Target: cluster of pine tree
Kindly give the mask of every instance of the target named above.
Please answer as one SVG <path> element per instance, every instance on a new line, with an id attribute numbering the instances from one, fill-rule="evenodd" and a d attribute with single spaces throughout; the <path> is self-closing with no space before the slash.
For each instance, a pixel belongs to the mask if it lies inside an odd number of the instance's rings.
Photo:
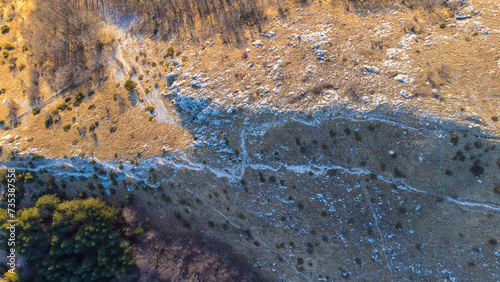
<path id="1" fill-rule="evenodd" d="M 113 278 L 120 280 L 132 277 L 135 269 L 131 248 L 118 231 L 117 220 L 119 216 L 119 210 L 96 198 L 76 199 L 69 201 L 61 201 L 56 195 L 45 195 L 38 199 L 34 207 L 24 209 L 18 216 L 18 229 L 17 248 L 20 254 L 26 257 L 34 266 L 37 273 L 35 281 L 109 281 Z M 0 219 L 3 224 L 2 229 L 6 229 L 6 213 L 3 209 L 0 214 Z"/>

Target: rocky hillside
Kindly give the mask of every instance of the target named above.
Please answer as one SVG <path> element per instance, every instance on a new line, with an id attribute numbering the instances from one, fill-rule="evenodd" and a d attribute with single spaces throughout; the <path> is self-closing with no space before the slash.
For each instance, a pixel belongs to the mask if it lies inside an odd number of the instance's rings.
<path id="1" fill-rule="evenodd" d="M 68 193 L 84 192 L 118 202 L 133 194 L 133 206 L 157 228 L 169 234 L 191 236 L 209 241 L 233 255 L 264 279 L 269 281 L 396 280 L 499 280 L 499 267 L 500 179 L 499 114 L 500 78 L 500 5 L 493 0 L 457 1 L 424 6 L 395 4 L 370 6 L 324 2 L 284 3 L 285 10 L 265 9 L 263 22 L 241 30 L 237 40 L 229 40 L 226 33 L 187 36 L 181 32 L 167 38 L 157 35 L 145 15 L 110 9 L 102 17 L 103 35 L 107 39 L 102 51 L 103 64 L 98 78 L 69 87 L 34 63 L 36 56 L 23 30 L 35 8 L 29 1 L 4 4 L 0 25 L 10 27 L 0 38 L 5 58 L 0 70 L 3 106 L 0 110 L 3 166 L 31 171 L 41 180 L 27 186 L 25 199 L 46 189 L 45 174 L 55 175 L 58 181 L 70 182 Z M 39 95 L 32 100 L 34 84 Z"/>

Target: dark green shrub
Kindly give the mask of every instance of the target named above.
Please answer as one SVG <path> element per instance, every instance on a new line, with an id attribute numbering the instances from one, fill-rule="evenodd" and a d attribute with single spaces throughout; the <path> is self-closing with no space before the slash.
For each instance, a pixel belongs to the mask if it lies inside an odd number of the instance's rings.
<path id="1" fill-rule="evenodd" d="M 357 141 L 361 141 L 362 139 L 362 138 L 358 131 L 355 131 L 354 134 L 355 138 Z"/>
<path id="2" fill-rule="evenodd" d="M 51 116 L 50 118 L 46 119 L 45 122 L 45 127 L 48 128 L 53 124 L 53 120 Z"/>
<path id="3" fill-rule="evenodd" d="M 15 49 L 14 45 L 10 44 L 11 43 L 6 43 L 3 48 L 6 50 L 10 51 Z"/>
<path id="4" fill-rule="evenodd" d="M 5 25 L 1 27 L 0 30 L 2 34 L 5 34 L 9 32 L 10 31 L 10 27 L 6 25 Z"/>
<path id="5" fill-rule="evenodd" d="M 394 171 L 394 177 L 401 178 L 405 178 L 405 176 L 402 171 L 397 168 L 395 168 Z"/>
<path id="6" fill-rule="evenodd" d="M 154 113 L 155 109 L 153 106 L 149 106 L 145 108 L 145 110 L 150 112 L 151 114 Z"/>
<path id="7" fill-rule="evenodd" d="M 124 87 L 127 91 L 131 92 L 132 91 L 137 87 L 137 83 L 135 83 L 135 82 L 131 80 L 127 80 L 124 85 Z"/>
<path id="8" fill-rule="evenodd" d="M 20 124 L 21 126 L 21 121 L 17 120 L 13 123 L 14 128 L 17 128 Z"/>
<path id="9" fill-rule="evenodd" d="M 61 103 L 63 104 L 58 105 L 56 109 L 62 111 L 66 110 L 68 107 L 69 106 L 65 103 Z"/>
<path id="10" fill-rule="evenodd" d="M 82 102 L 85 97 L 83 93 L 84 92 L 79 92 L 75 98 L 75 102 L 73 104 L 74 107 L 78 107 Z"/>
<path id="11" fill-rule="evenodd" d="M 41 109 L 39 108 L 41 107 L 35 107 L 34 109 L 33 107 L 32 113 L 35 115 L 39 114 Z"/>
<path id="12" fill-rule="evenodd" d="M 169 57 L 173 57 L 174 53 L 174 51 L 173 47 L 169 47 L 167 50 L 167 52 L 165 56 L 166 57 L 171 56 Z"/>
<path id="13" fill-rule="evenodd" d="M 455 146 L 457 145 L 459 141 L 459 137 L 458 134 L 456 134 L 451 136 L 450 137 L 450 143 L 451 143 Z"/>
<path id="14" fill-rule="evenodd" d="M 484 168 L 479 164 L 475 164 L 470 168 L 470 172 L 476 177 L 478 177 L 484 173 Z"/>
<path id="15" fill-rule="evenodd" d="M 24 52 L 28 51 L 28 46 L 27 45 L 23 45 L 22 47 L 22 51 Z"/>
<path id="16" fill-rule="evenodd" d="M 110 129 L 110 133 L 112 133 L 116 132 L 117 128 L 116 126 L 111 126 Z"/>
<path id="17" fill-rule="evenodd" d="M 70 130 L 71 128 L 71 124 L 67 124 L 63 126 L 63 130 L 66 132 Z"/>

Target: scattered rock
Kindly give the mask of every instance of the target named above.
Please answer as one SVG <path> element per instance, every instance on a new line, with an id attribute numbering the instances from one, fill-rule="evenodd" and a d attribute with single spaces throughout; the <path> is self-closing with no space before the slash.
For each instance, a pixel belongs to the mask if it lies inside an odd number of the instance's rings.
<path id="1" fill-rule="evenodd" d="M 196 80 L 191 80 L 190 83 L 193 88 L 198 89 L 202 88 L 204 86 L 201 84 L 202 83 Z"/>
<path id="2" fill-rule="evenodd" d="M 177 79 L 179 75 L 180 74 L 174 73 L 170 73 L 165 76 L 165 77 L 167 81 L 167 83 L 169 87 L 172 86 L 173 82 L 175 82 Z"/>
<path id="3" fill-rule="evenodd" d="M 406 75 L 399 74 L 395 76 L 394 79 L 399 82 L 403 83 L 408 84 L 408 76 Z"/>
<path id="4" fill-rule="evenodd" d="M 413 96 L 405 90 L 401 90 L 400 94 L 402 94 L 400 95 L 407 99 L 409 99 Z"/>
<path id="5" fill-rule="evenodd" d="M 257 40 L 253 42 L 252 45 L 257 47 L 262 46 L 263 46 L 263 44 L 261 40 Z"/>
<path id="6" fill-rule="evenodd" d="M 379 68 L 374 66 L 363 65 L 365 66 L 362 66 L 369 72 L 379 74 Z"/>
<path id="7" fill-rule="evenodd" d="M 316 51 L 316 55 L 318 60 L 326 60 L 326 58 L 328 54 L 329 53 L 325 50 L 319 49 L 317 50 Z"/>
<path id="8" fill-rule="evenodd" d="M 12 135 L 8 135 L 6 136 L 1 138 L 1 140 L 8 143 L 12 143 L 14 141 L 14 137 Z"/>
<path id="9" fill-rule="evenodd" d="M 469 15 L 455 15 L 455 19 L 458 20 L 464 20 L 469 19 L 472 17 Z"/>
<path id="10" fill-rule="evenodd" d="M 264 37 L 272 38 L 276 35 L 275 34 L 273 31 L 271 31 L 267 33 L 260 33 L 261 36 L 266 36 Z"/>

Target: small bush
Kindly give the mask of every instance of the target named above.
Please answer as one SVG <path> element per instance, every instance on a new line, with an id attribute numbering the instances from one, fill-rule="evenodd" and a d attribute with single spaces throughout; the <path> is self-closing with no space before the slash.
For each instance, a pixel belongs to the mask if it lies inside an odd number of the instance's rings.
<path id="1" fill-rule="evenodd" d="M 154 113 L 155 109 L 153 106 L 149 106 L 145 108 L 145 110 L 150 112 L 151 114 Z"/>
<path id="2" fill-rule="evenodd" d="M 45 120 L 45 127 L 48 128 L 55 122 L 53 121 L 52 117 L 51 117 Z"/>
<path id="3" fill-rule="evenodd" d="M 5 130 L 9 130 L 11 128 L 8 126 L 4 126 L 3 130 L 4 129 Z"/>
<path id="4" fill-rule="evenodd" d="M 355 138 L 357 141 L 361 141 L 362 139 L 362 138 L 358 131 L 355 131 L 354 134 Z"/>
<path id="5" fill-rule="evenodd" d="M 132 91 L 137 87 L 137 83 L 135 83 L 135 82 L 131 80 L 127 80 L 124 85 L 124 87 L 127 91 L 131 92 Z"/>
<path id="6" fill-rule="evenodd" d="M 21 71 L 25 69 L 26 67 L 26 65 L 22 63 L 18 66 L 19 71 Z"/>
<path id="7" fill-rule="evenodd" d="M 33 115 L 35 115 L 39 114 L 41 109 L 39 108 L 41 107 L 34 107 L 32 111 Z"/>
<path id="8" fill-rule="evenodd" d="M 71 124 L 67 124 L 63 126 L 63 130 L 66 132 L 70 130 L 71 128 Z"/>
<path id="9" fill-rule="evenodd" d="M 10 51 L 16 48 L 11 44 L 9 43 L 7 43 L 4 45 L 4 49 Z"/>
<path id="10" fill-rule="evenodd" d="M 78 107 L 81 103 L 85 97 L 83 93 L 84 92 L 79 92 L 75 98 L 75 102 L 73 104 L 74 107 Z"/>
<path id="11" fill-rule="evenodd" d="M 159 84 L 157 83 L 155 83 L 154 86 L 154 88 L 158 88 Z"/>
<path id="12" fill-rule="evenodd" d="M 116 132 L 117 128 L 116 126 L 111 126 L 110 129 L 110 133 L 112 133 Z"/>
<path id="13" fill-rule="evenodd" d="M 57 110 L 63 111 L 67 109 L 68 107 L 69 106 L 65 103 L 64 103 L 62 104 L 61 104 L 57 106 Z"/>
<path id="14" fill-rule="evenodd" d="M 149 92 L 149 88 L 145 88 L 144 91 L 145 94 L 148 94 Z"/>
<path id="15" fill-rule="evenodd" d="M 4 58 L 8 58 L 9 54 L 7 51 L 3 51 L 3 56 Z"/>
<path id="16" fill-rule="evenodd" d="M 445 23 L 441 23 L 440 26 L 441 29 L 445 29 L 446 25 Z"/>
<path id="17" fill-rule="evenodd" d="M 23 45 L 22 47 L 22 51 L 24 52 L 28 51 L 28 46 L 27 45 Z"/>
<path id="18" fill-rule="evenodd" d="M 9 32 L 10 31 L 10 27 L 6 25 L 5 25 L 1 27 L 0 30 L 2 34 L 5 34 Z"/>
<path id="19" fill-rule="evenodd" d="M 394 177 L 401 178 L 405 178 L 405 176 L 402 171 L 397 168 L 395 168 L 394 171 Z"/>
<path id="20" fill-rule="evenodd" d="M 51 113 L 53 115 L 58 115 L 59 113 L 58 109 L 54 109 Z"/>
<path id="21" fill-rule="evenodd" d="M 499 120 L 498 116 L 491 116 L 491 120 L 495 122 L 497 122 Z"/>
<path id="22" fill-rule="evenodd" d="M 21 122 L 18 120 L 16 120 L 13 124 L 14 128 L 17 128 L 20 124 L 21 126 Z"/>
<path id="23" fill-rule="evenodd" d="M 484 173 L 484 168 L 478 164 L 475 164 L 470 168 L 470 172 L 476 177 L 478 177 Z"/>
<path id="24" fill-rule="evenodd" d="M 166 57 L 171 56 L 169 57 L 173 57 L 174 53 L 174 51 L 173 47 L 169 47 L 167 50 L 167 52 L 165 56 Z"/>
<path id="25" fill-rule="evenodd" d="M 134 235 L 139 236 L 143 234 L 144 233 L 144 229 L 140 226 L 138 226 L 134 231 L 134 233 L 133 231 Z"/>
<path id="26" fill-rule="evenodd" d="M 451 142 L 454 146 L 458 146 L 457 145 L 459 141 L 459 137 L 458 134 L 457 134 L 450 136 L 450 144 Z"/>

